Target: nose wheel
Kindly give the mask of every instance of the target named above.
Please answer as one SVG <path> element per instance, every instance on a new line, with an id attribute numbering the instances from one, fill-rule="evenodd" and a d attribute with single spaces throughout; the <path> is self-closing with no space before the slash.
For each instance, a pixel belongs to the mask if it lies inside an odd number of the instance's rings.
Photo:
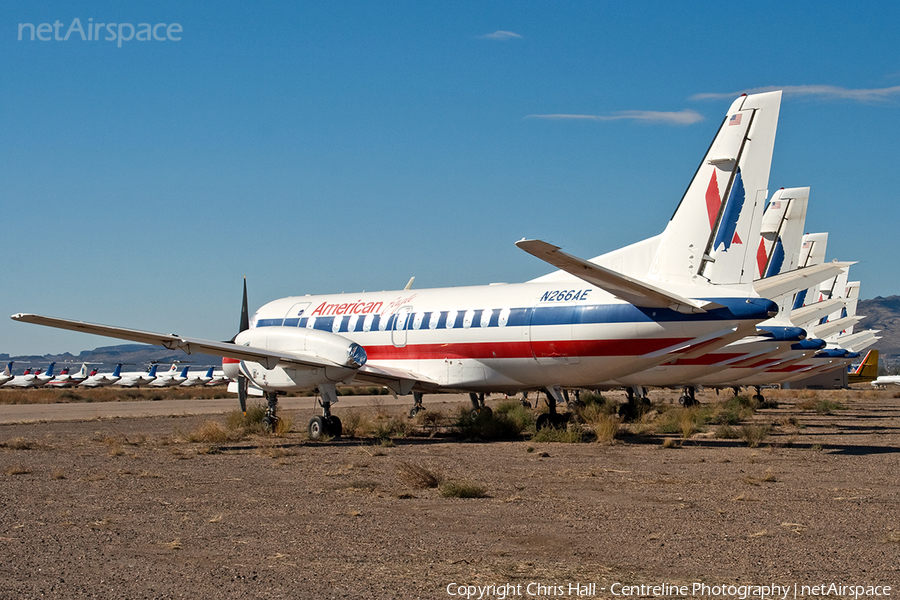
<path id="1" fill-rule="evenodd" d="M 331 405 L 337 402 L 336 387 L 332 384 L 322 384 L 318 389 L 321 397 L 318 401 L 322 409 L 323 414 L 315 416 L 311 419 L 308 425 L 308 435 L 311 440 L 317 440 L 325 436 L 329 436 L 333 438 L 339 438 L 342 434 L 342 424 L 340 419 L 336 416 L 331 414 Z"/>

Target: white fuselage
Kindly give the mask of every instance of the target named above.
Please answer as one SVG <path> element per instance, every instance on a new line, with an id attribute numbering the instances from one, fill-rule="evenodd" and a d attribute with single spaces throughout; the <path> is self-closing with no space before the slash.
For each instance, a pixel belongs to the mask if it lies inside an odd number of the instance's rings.
<path id="1" fill-rule="evenodd" d="M 325 331 L 365 347 L 369 366 L 406 370 L 429 378 L 435 385 L 424 387 L 482 391 L 512 391 L 558 385 L 589 387 L 657 365 L 696 341 L 727 335 L 735 327 L 768 319 L 765 308 L 773 304 L 758 298 L 753 318 L 723 309 L 700 315 L 687 315 L 666 309 L 637 308 L 581 281 L 571 280 L 485 286 L 283 298 L 262 306 L 249 323 L 256 336 L 267 330 L 283 345 L 285 337 L 304 328 Z M 266 369 L 258 363 L 241 362 L 241 372 L 263 390 L 296 389 L 310 386 L 309 370 L 282 368 Z M 351 369 L 335 369 L 331 380 L 350 382 L 354 373 Z M 731 297 L 733 306 L 750 306 L 744 297 Z M 691 291 L 712 289 L 696 286 Z"/>

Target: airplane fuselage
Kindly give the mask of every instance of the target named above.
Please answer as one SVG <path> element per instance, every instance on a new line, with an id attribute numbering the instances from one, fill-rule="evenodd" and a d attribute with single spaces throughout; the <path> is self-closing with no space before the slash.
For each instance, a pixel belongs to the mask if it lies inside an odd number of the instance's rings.
<path id="1" fill-rule="evenodd" d="M 684 314 L 668 309 L 635 307 L 579 280 L 515 284 L 283 298 L 262 306 L 249 322 L 255 345 L 264 334 L 278 339 L 279 350 L 290 351 L 288 339 L 305 329 L 327 332 L 363 346 L 370 366 L 382 366 L 414 372 L 433 380 L 433 386 L 418 385 L 422 391 L 441 388 L 477 391 L 512 391 L 545 387 L 563 382 L 570 386 L 589 387 L 657 364 L 694 344 L 727 335 L 736 327 L 761 322 L 771 314 L 773 302 L 744 296 L 712 299 L 725 307 L 698 314 Z M 314 378 L 324 376 L 335 382 L 350 382 L 355 370 L 335 367 L 331 373 L 283 368 L 265 369 L 261 364 L 244 361 L 239 371 L 264 390 L 286 390 L 310 387 Z M 235 377 L 235 361 L 225 361 L 226 373 Z"/>

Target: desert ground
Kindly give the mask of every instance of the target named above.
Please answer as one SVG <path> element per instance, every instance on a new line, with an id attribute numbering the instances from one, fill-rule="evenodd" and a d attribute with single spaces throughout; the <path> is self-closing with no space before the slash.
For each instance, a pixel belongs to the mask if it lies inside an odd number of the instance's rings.
<path id="1" fill-rule="evenodd" d="M 274 436 L 243 427 L 239 413 L 224 405 L 186 414 L 165 398 L 153 402 L 179 416 L 114 416 L 125 402 L 93 402 L 96 416 L 72 417 L 81 401 L 55 408 L 59 415 L 39 419 L 7 416 L 19 406 L 0 406 L 0 421 L 28 421 L 0 424 L 0 598 L 470 598 L 753 597 L 867 597 L 900 595 L 900 409 L 892 391 L 851 390 L 822 392 L 766 390 L 778 407 L 759 409 L 731 426 L 673 421 L 663 428 L 659 415 L 678 410 L 675 392 L 653 391 L 651 412 L 635 424 L 618 423 L 615 438 L 593 433 L 591 423 L 570 423 L 565 441 L 549 441 L 530 430 L 501 441 L 454 425 L 468 402 L 464 396 L 425 396 L 426 412 L 409 420 L 410 399 L 379 396 L 346 398 L 335 407 L 348 435 L 327 441 L 309 442 L 304 428 L 315 411 L 312 397 L 282 401 L 282 429 Z M 713 406 L 726 396 L 707 391 L 698 396 L 704 406 Z M 788 596 L 751 586 L 774 586 L 789 588 Z M 503 396 L 488 399 L 497 415 Z M 606 396 L 622 401 L 621 391 Z"/>

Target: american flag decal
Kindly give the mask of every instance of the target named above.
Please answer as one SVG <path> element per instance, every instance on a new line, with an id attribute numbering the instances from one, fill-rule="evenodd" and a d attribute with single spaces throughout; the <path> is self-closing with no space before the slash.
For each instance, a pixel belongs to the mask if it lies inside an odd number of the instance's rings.
<path id="1" fill-rule="evenodd" d="M 742 114 L 738 113 L 735 113 L 737 114 L 731 116 L 729 120 L 729 126 L 738 125 L 741 123 Z"/>

